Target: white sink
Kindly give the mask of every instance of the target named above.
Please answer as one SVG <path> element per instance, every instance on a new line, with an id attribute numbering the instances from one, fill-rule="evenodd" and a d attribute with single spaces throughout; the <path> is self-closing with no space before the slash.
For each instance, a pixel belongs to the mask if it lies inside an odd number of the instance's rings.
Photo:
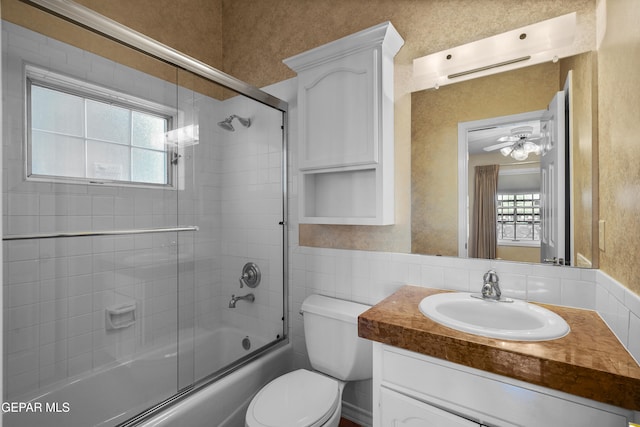
<path id="1" fill-rule="evenodd" d="M 424 298 L 419 305 L 419 309 L 424 315 L 441 324 L 451 328 L 472 334 L 506 340 L 538 341 L 553 340 L 567 335 L 570 330 L 569 326 L 562 317 L 542 307 L 517 300 L 510 302 L 499 302 L 474 298 L 468 293 L 456 293 L 441 293 Z"/>

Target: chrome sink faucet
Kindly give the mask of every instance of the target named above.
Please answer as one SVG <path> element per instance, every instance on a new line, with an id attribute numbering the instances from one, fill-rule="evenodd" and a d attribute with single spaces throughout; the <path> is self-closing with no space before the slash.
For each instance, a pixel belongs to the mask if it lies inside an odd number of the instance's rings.
<path id="1" fill-rule="evenodd" d="M 483 277 L 483 284 L 481 292 L 483 299 L 501 300 L 501 290 L 499 284 L 499 278 L 497 274 L 494 270 L 489 270 Z"/>
<path id="2" fill-rule="evenodd" d="M 250 293 L 244 296 L 238 296 L 232 295 L 232 297 L 229 303 L 229 308 L 235 308 L 237 301 L 241 300 L 245 300 L 250 302 L 254 302 L 255 301 L 255 297 L 253 293 Z"/>

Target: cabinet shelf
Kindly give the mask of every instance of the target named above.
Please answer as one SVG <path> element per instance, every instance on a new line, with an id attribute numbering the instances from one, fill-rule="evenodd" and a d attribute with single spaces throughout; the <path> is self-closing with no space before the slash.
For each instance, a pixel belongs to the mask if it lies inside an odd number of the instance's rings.
<path id="1" fill-rule="evenodd" d="M 336 171 L 330 171 L 302 174 L 304 205 L 305 216 L 301 218 L 301 222 L 325 224 L 376 224 L 377 199 L 374 186 L 376 175 L 376 169 L 358 169 L 360 170 Z"/>

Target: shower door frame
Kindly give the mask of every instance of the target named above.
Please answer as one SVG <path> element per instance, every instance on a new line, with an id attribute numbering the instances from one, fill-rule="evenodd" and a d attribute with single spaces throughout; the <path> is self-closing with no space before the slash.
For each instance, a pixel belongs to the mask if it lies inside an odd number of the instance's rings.
<path id="1" fill-rule="evenodd" d="M 20 1 L 106 37 L 176 67 L 186 70 L 258 102 L 278 110 L 282 113 L 282 148 L 281 163 L 282 218 L 279 223 L 282 227 L 282 252 L 283 320 L 283 333 L 281 337 L 271 342 L 258 351 L 240 359 L 232 366 L 214 376 L 209 376 L 182 389 L 168 399 L 148 409 L 119 425 L 124 426 L 135 425 L 162 410 L 182 400 L 192 393 L 209 385 L 218 379 L 236 370 L 270 350 L 286 345 L 289 341 L 288 272 L 288 218 L 288 103 L 254 86 L 240 80 L 134 30 L 78 4 L 71 0 L 20 0 Z"/>

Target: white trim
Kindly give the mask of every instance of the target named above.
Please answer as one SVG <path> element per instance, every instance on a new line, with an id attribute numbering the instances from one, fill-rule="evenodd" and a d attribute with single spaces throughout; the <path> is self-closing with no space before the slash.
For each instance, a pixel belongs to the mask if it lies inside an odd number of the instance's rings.
<path id="1" fill-rule="evenodd" d="M 502 167 L 499 171 L 499 175 L 504 176 L 520 175 L 531 174 L 539 174 L 540 172 L 539 166 L 538 168 L 531 168 L 509 169 L 502 169 Z M 517 166 L 517 162 L 513 164 L 508 166 Z"/>
<path id="2" fill-rule="evenodd" d="M 356 406 L 353 404 L 342 400 L 342 417 L 349 420 L 354 422 L 364 427 L 371 427 L 373 423 L 373 417 L 371 412 Z"/>
<path id="3" fill-rule="evenodd" d="M 497 241 L 497 245 L 500 246 L 526 247 L 538 248 L 540 247 L 540 243 L 539 241 L 527 240 L 502 240 L 498 239 Z"/>
<path id="4" fill-rule="evenodd" d="M 120 145 L 129 149 L 137 148 L 148 151 L 162 153 L 166 156 L 165 162 L 167 183 L 161 183 L 143 182 L 130 180 L 115 180 L 98 178 L 35 174 L 32 170 L 31 158 L 32 146 L 32 136 L 31 119 L 29 109 L 31 105 L 31 85 L 62 93 L 66 93 L 86 100 L 90 100 L 106 104 L 112 104 L 130 111 L 157 117 L 166 121 L 167 128 L 170 132 L 178 121 L 178 116 L 182 111 L 171 107 L 106 87 L 37 66 L 30 64 L 25 64 L 23 81 L 25 85 L 24 154 L 24 177 L 26 181 L 63 183 L 89 185 L 107 185 L 121 187 L 136 187 L 156 189 L 176 189 L 176 178 L 177 166 L 171 161 L 174 156 L 180 157 L 180 152 L 165 145 L 162 151 L 158 149 L 147 149 L 143 147 L 135 147 L 130 140 L 128 145 L 118 144 L 111 141 L 102 141 L 107 143 Z M 89 139 L 85 134 L 82 139 Z"/>
<path id="5" fill-rule="evenodd" d="M 110 101 L 117 105 L 129 108 L 133 106 L 139 108 L 145 112 L 153 113 L 157 115 L 171 117 L 175 120 L 177 115 L 175 107 L 171 107 L 119 91 L 100 85 L 65 75 L 56 71 L 49 70 L 30 64 L 25 64 L 25 74 L 26 78 L 43 86 L 56 90 L 64 89 L 72 94 L 91 99 L 96 98 L 102 101 Z"/>

